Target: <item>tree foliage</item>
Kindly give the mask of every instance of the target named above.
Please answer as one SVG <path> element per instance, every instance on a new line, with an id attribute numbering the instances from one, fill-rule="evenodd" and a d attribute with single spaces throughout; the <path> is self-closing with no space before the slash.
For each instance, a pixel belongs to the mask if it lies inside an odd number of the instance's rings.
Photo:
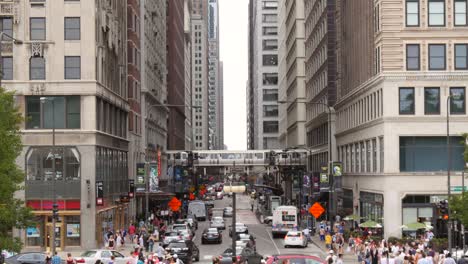
<path id="1" fill-rule="evenodd" d="M 19 238 L 14 238 L 11 231 L 15 228 L 21 229 L 32 225 L 32 215 L 30 209 L 24 206 L 24 201 L 15 198 L 15 192 L 21 190 L 24 179 L 24 173 L 16 164 L 16 159 L 21 152 L 22 146 L 20 131 L 20 125 L 22 121 L 22 117 L 15 104 L 14 94 L 0 87 L 0 249 L 4 249 L 16 252 L 20 252 L 22 245 Z"/>

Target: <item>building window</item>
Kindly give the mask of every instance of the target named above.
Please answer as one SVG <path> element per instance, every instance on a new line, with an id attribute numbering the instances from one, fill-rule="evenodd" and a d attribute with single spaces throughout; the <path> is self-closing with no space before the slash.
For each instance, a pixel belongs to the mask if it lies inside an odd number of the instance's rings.
<path id="1" fill-rule="evenodd" d="M 41 104 L 39 96 L 28 96 L 26 99 L 26 129 L 50 129 L 54 127 L 58 129 L 80 129 L 80 96 L 52 97 L 47 97 L 54 100 L 54 102 L 47 101 Z"/>
<path id="2" fill-rule="evenodd" d="M 445 0 L 429 0 L 428 5 L 428 25 L 431 26 L 445 26 Z"/>
<path id="3" fill-rule="evenodd" d="M 440 114 L 440 88 L 424 88 L 424 110 L 426 115 L 439 114 Z"/>
<path id="4" fill-rule="evenodd" d="M 446 137 L 400 137 L 400 172 L 410 172 L 433 171 L 438 172 L 447 170 L 447 160 L 440 157 L 447 157 L 447 146 L 446 148 L 447 141 Z M 463 139 L 460 137 L 450 137 L 450 141 L 452 158 L 452 162 L 451 166 L 453 170 L 458 171 L 463 170 L 465 162 L 464 162 L 463 157 L 464 145 L 460 143 Z"/>
<path id="5" fill-rule="evenodd" d="M 467 24 L 467 0 L 455 0 L 454 3 L 454 22 L 455 26 L 466 26 Z"/>
<path id="6" fill-rule="evenodd" d="M 3 17 L 1 18 L 0 19 L 0 31 L 12 37 L 13 37 L 13 19 L 10 17 Z M 9 37 L 5 36 L 3 36 L 3 40 L 11 40 Z"/>
<path id="7" fill-rule="evenodd" d="M 445 44 L 429 44 L 429 70 L 445 70 L 446 68 L 446 60 L 445 58 L 446 54 L 446 49 Z"/>
<path id="8" fill-rule="evenodd" d="M 277 85 L 278 83 L 278 73 L 263 73 L 263 85 Z"/>
<path id="9" fill-rule="evenodd" d="M 400 88 L 399 91 L 399 114 L 402 115 L 410 115 L 414 114 L 415 105 L 414 88 Z"/>
<path id="10" fill-rule="evenodd" d="M 277 55 L 263 55 L 263 66 L 276 66 L 278 63 L 278 59 Z"/>
<path id="11" fill-rule="evenodd" d="M 80 40 L 80 18 L 78 17 L 66 17 L 64 23 L 65 29 L 64 27 L 64 32 L 65 40 Z"/>
<path id="12" fill-rule="evenodd" d="M 262 22 L 271 23 L 276 23 L 277 21 L 277 15 L 275 14 L 263 14 L 262 17 Z"/>
<path id="13" fill-rule="evenodd" d="M 275 89 L 263 89 L 263 101 L 277 101 L 278 99 L 278 91 Z"/>
<path id="14" fill-rule="evenodd" d="M 278 115 L 278 105 L 264 105 L 263 108 L 263 117 L 277 117 Z"/>
<path id="15" fill-rule="evenodd" d="M 379 155 L 379 170 L 382 174 L 384 171 L 384 160 L 385 162 L 384 155 L 384 139 L 383 137 L 379 137 Z"/>
<path id="16" fill-rule="evenodd" d="M 45 70 L 45 59 L 42 57 L 31 57 L 30 60 L 30 80 L 45 80 L 45 75 L 46 77 Z"/>
<path id="17" fill-rule="evenodd" d="M 420 70 L 420 45 L 418 44 L 407 44 L 406 47 L 406 62 L 407 70 Z"/>
<path id="18" fill-rule="evenodd" d="M 81 72 L 80 68 L 81 68 L 80 56 L 65 56 L 65 79 L 80 79 L 81 77 Z"/>
<path id="19" fill-rule="evenodd" d="M 1 78 L 4 80 L 12 80 L 13 78 L 13 58 L 11 57 L 2 57 L 1 74 Z"/>
<path id="20" fill-rule="evenodd" d="M 379 45 L 375 50 L 375 57 L 376 55 L 375 62 L 375 72 L 376 74 L 380 73 L 381 69 L 381 48 Z"/>
<path id="21" fill-rule="evenodd" d="M 450 100 L 450 114 L 465 114 L 465 88 L 463 87 L 451 87 L 450 90 L 450 95 L 452 96 Z"/>
<path id="22" fill-rule="evenodd" d="M 419 26 L 419 0 L 406 0 L 406 26 L 409 27 L 415 26 Z"/>
<path id="23" fill-rule="evenodd" d="M 468 68 L 468 44 L 455 44 L 455 69 L 458 70 L 467 70 Z"/>
<path id="24" fill-rule="evenodd" d="M 30 40 L 45 40 L 46 38 L 46 19 L 42 17 L 41 18 L 35 17 L 37 18 L 30 18 Z"/>
<path id="25" fill-rule="evenodd" d="M 263 124 L 263 132 L 266 133 L 277 133 L 278 131 L 278 122 L 276 121 L 264 121 Z"/>
<path id="26" fill-rule="evenodd" d="M 265 39 L 267 40 L 263 40 L 263 50 L 277 50 L 278 48 L 278 40 L 276 39 Z"/>
<path id="27" fill-rule="evenodd" d="M 54 173 L 52 169 L 53 160 L 50 156 L 51 152 L 51 147 L 34 147 L 29 149 L 26 160 L 27 164 L 26 173 L 26 181 L 52 181 Z M 66 147 L 56 147 L 56 181 L 80 181 L 80 154 L 76 148 Z"/>
<path id="28" fill-rule="evenodd" d="M 263 27 L 262 30 L 264 36 L 274 36 L 278 35 L 278 31 L 277 27 Z"/>
<path id="29" fill-rule="evenodd" d="M 273 10 L 277 9 L 278 5 L 278 2 L 276 1 L 263 1 L 262 5 L 262 9 L 267 10 Z"/>
<path id="30" fill-rule="evenodd" d="M 374 139 L 376 138 L 372 139 L 372 154 L 373 152 L 372 159 L 372 172 L 377 172 L 377 154 L 376 139 Z"/>

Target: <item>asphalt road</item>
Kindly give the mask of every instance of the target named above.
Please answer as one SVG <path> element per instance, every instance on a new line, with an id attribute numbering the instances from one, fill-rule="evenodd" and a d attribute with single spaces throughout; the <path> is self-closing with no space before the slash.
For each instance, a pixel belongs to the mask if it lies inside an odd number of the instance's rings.
<path id="1" fill-rule="evenodd" d="M 273 239 L 271 236 L 271 228 L 265 224 L 259 223 L 254 213 L 250 211 L 250 200 L 249 196 L 243 195 L 237 195 L 237 211 L 237 223 L 243 223 L 247 225 L 251 234 L 256 238 L 257 252 L 263 256 L 279 254 L 300 254 L 315 255 L 320 257 L 324 257 L 323 252 L 318 247 L 311 243 L 310 242 L 307 248 L 284 248 L 283 239 Z M 204 229 L 209 227 L 209 221 L 199 222 L 199 226 L 194 240 L 200 250 L 200 263 L 212 263 L 213 256 L 218 256 L 226 249 L 231 246 L 232 241 L 229 235 L 229 227 L 232 223 L 232 218 L 225 218 L 226 228 L 227 228 L 223 233 L 223 244 L 201 244 L 201 235 Z M 232 198 L 225 197 L 223 200 L 215 200 L 215 210 L 214 215 L 218 214 L 222 216 L 222 210 L 224 207 L 232 205 Z"/>

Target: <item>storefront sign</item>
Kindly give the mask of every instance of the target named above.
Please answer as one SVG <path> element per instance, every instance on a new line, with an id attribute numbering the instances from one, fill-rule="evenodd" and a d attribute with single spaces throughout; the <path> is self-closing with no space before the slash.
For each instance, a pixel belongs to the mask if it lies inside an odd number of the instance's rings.
<path id="1" fill-rule="evenodd" d="M 145 168 L 145 164 L 143 163 L 137 163 L 137 184 L 145 184 L 145 172 L 146 172 Z"/>
<path id="2" fill-rule="evenodd" d="M 151 163 L 149 169 L 149 179 L 150 183 L 149 190 L 151 192 L 157 192 L 159 189 L 159 180 L 157 175 L 158 167 L 156 163 Z"/>
<path id="3" fill-rule="evenodd" d="M 129 190 L 128 194 L 129 198 L 134 198 L 135 188 L 134 180 L 129 180 Z"/>
<path id="4" fill-rule="evenodd" d="M 27 238 L 28 237 L 40 237 L 40 233 L 38 228 L 36 227 L 28 227 L 26 231 Z"/>
<path id="5" fill-rule="evenodd" d="M 67 237 L 80 237 L 80 224 L 67 224 L 67 228 L 66 229 L 67 233 Z"/>
<path id="6" fill-rule="evenodd" d="M 96 205 L 101 206 L 104 204 L 103 197 L 104 199 L 103 185 L 103 181 L 96 181 Z"/>

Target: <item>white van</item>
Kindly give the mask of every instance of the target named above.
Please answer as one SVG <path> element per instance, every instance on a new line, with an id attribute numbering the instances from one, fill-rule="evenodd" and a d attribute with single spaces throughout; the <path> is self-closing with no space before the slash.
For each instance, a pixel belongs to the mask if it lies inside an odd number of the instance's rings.
<path id="1" fill-rule="evenodd" d="M 272 237 L 276 237 L 280 235 L 284 236 L 290 231 L 298 231 L 298 226 L 297 217 L 298 209 L 294 206 L 278 206 L 273 213 L 272 226 Z"/>
<path id="2" fill-rule="evenodd" d="M 204 202 L 199 200 L 195 200 L 188 203 L 188 215 L 192 216 L 198 220 L 199 221 L 205 221 L 206 219 L 206 207 Z"/>

